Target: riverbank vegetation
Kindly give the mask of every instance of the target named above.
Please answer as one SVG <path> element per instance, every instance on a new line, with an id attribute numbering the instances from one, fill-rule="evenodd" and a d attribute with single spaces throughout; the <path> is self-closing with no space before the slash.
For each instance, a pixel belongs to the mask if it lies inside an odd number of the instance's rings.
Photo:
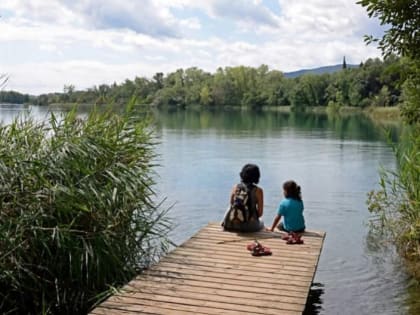
<path id="1" fill-rule="evenodd" d="M 209 108 L 234 107 L 256 109 L 289 107 L 293 110 L 303 111 L 310 107 L 321 107 L 336 111 L 343 107 L 365 108 L 370 106 L 381 107 L 397 106 L 401 99 L 401 87 L 398 83 L 408 67 L 407 60 L 390 55 L 385 60 L 375 59 L 370 59 L 363 62 L 357 67 L 347 67 L 344 61 L 341 70 L 333 73 L 315 74 L 306 74 L 293 78 L 286 77 L 281 71 L 270 69 L 265 64 L 257 68 L 243 66 L 219 68 L 215 73 L 210 73 L 197 68 L 180 69 L 166 75 L 162 73 L 157 73 L 150 79 L 138 77 L 133 80 L 127 80 L 121 84 L 101 85 L 80 92 L 72 85 L 65 86 L 62 93 L 55 93 L 45 94 L 34 97 L 27 95 L 18 95 L 5 91 L 0 94 L 0 102 L 23 102 L 27 100 L 39 105 L 45 105 L 69 103 L 87 104 L 104 104 L 112 102 L 118 104 L 124 104 L 134 95 L 140 104 L 161 107 L 177 107 L 198 106 Z"/>
<path id="2" fill-rule="evenodd" d="M 29 117 L 19 117 L 11 124 L 0 128 L 0 314 L 84 314 L 114 287 L 126 282 L 165 252 L 170 243 L 167 236 L 170 224 L 165 211 L 155 200 L 153 189 L 155 158 L 154 139 L 144 114 L 140 112 L 132 104 L 119 114 L 109 110 L 92 110 L 87 117 L 78 117 L 75 109 L 64 116 L 51 115 L 48 122 L 37 122 Z"/>
<path id="3" fill-rule="evenodd" d="M 394 147 L 398 165 L 396 171 L 384 170 L 381 176 L 380 189 L 369 194 L 369 209 L 376 215 L 373 226 L 396 242 L 399 252 L 407 259 L 409 270 L 420 281 L 420 49 L 420 38 L 419 34 L 420 22 L 418 3 L 414 1 L 386 1 L 364 0 L 357 2 L 366 8 L 370 17 L 378 17 L 381 23 L 390 26 L 381 39 L 367 37 L 368 42 L 377 41 L 385 57 L 395 53 L 405 57 L 405 71 L 399 83 L 402 87 L 401 112 L 404 123 L 409 127 L 409 131 L 398 144 L 394 144 Z"/>
<path id="4" fill-rule="evenodd" d="M 364 110 L 364 113 L 371 117 L 373 121 L 386 121 L 390 122 L 399 123 L 401 119 L 401 115 L 399 106 L 395 106 L 391 107 L 369 107 Z"/>

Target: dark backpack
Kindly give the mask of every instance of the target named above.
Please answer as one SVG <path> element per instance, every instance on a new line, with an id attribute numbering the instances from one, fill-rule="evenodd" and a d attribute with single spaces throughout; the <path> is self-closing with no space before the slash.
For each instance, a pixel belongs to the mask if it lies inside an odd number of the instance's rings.
<path id="1" fill-rule="evenodd" d="M 240 182 L 236 187 L 234 194 L 232 203 L 229 208 L 226 214 L 222 224 L 226 229 L 240 229 L 248 224 L 246 223 L 253 221 L 258 222 L 258 216 L 256 212 L 252 210 L 256 207 L 251 204 L 255 203 L 255 191 L 256 187 L 253 185 L 248 186 Z"/>
<path id="2" fill-rule="evenodd" d="M 241 183 L 237 185 L 234 195 L 233 199 L 233 203 L 231 204 L 230 209 L 228 215 L 228 219 L 231 223 L 236 224 L 240 224 L 249 221 L 249 209 L 248 207 L 249 191 L 247 186 Z"/>

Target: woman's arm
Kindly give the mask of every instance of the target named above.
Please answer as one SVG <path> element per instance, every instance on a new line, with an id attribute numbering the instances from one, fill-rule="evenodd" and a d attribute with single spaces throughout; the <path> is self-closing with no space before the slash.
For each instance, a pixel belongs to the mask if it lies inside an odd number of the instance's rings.
<path id="1" fill-rule="evenodd" d="M 258 187 L 256 191 L 256 197 L 257 205 L 258 217 L 261 217 L 263 214 L 264 203 L 263 200 L 263 191 L 262 189 Z"/>
<path id="2" fill-rule="evenodd" d="M 229 204 L 232 205 L 234 201 L 234 196 L 236 191 L 237 185 L 234 185 L 231 191 L 230 197 L 230 201 Z"/>

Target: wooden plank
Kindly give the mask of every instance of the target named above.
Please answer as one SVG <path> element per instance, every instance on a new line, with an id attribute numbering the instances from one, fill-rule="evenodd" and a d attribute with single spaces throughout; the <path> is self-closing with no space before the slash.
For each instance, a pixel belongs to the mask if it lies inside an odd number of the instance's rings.
<path id="1" fill-rule="evenodd" d="M 245 294 L 235 293 L 235 291 L 227 290 L 213 291 L 213 293 L 209 293 L 209 290 L 194 290 L 190 289 L 185 286 L 179 287 L 163 286 L 165 285 L 157 286 L 152 285 L 148 286 L 144 286 L 136 291 L 124 292 L 124 295 L 114 295 L 108 302 L 114 301 L 120 299 L 122 297 L 128 297 L 136 299 L 159 299 L 160 302 L 163 298 L 172 299 L 179 299 L 178 302 L 181 300 L 185 303 L 186 300 L 190 304 L 195 304 L 191 301 L 198 301 L 198 305 L 202 305 L 202 302 L 223 303 L 227 309 L 226 305 L 232 305 L 230 309 L 234 310 L 243 306 L 256 307 L 261 307 L 261 305 L 277 304 L 273 308 L 279 309 L 283 309 L 295 311 L 300 309 L 300 305 L 306 301 L 306 299 L 302 301 L 302 296 L 278 297 L 278 300 L 265 298 L 261 300 L 254 297 L 250 298 L 252 294 Z M 260 296 L 264 296 L 262 293 Z"/>
<path id="2" fill-rule="evenodd" d="M 233 256 L 225 254 L 222 256 L 212 256 L 211 253 L 204 253 L 197 251 L 185 249 L 184 250 L 175 252 L 173 256 L 183 259 L 189 259 L 189 258 L 198 260 L 229 263 L 230 262 L 240 265 L 248 264 L 251 266 L 258 266 L 270 268 L 278 269 L 278 267 L 284 265 L 288 265 L 298 267 L 314 268 L 317 264 L 315 259 L 299 259 L 275 255 L 275 256 L 254 257 L 249 254 L 241 256 L 237 261 L 233 261 Z"/>
<path id="3" fill-rule="evenodd" d="M 251 271 L 244 270 L 232 269 L 227 270 L 222 268 L 202 267 L 198 267 L 193 265 L 176 264 L 161 262 L 158 269 L 159 271 L 176 273 L 174 272 L 189 274 L 194 275 L 198 275 L 209 274 L 215 278 L 221 278 L 223 279 L 231 277 L 239 278 L 246 277 L 247 280 L 254 282 L 262 281 L 263 282 L 268 281 L 274 277 L 272 273 L 263 271 L 255 272 L 255 270 Z M 307 277 L 312 277 L 312 273 L 308 272 L 299 274 L 293 273 L 283 270 L 280 271 L 282 277 L 286 277 L 290 280 L 303 281 L 307 281 Z"/>
<path id="4" fill-rule="evenodd" d="M 192 253 L 196 253 L 202 256 L 206 257 L 210 256 L 224 258 L 228 258 L 232 259 L 242 257 L 248 259 L 255 260 L 255 258 L 251 257 L 250 253 L 246 251 L 246 246 L 238 245 L 236 249 L 229 248 L 229 246 L 204 246 L 178 247 L 175 251 L 175 253 L 187 254 Z M 306 262 L 312 259 L 307 259 L 310 258 L 315 259 L 319 256 L 315 255 L 308 255 L 297 253 L 294 254 L 286 251 L 285 246 L 282 247 L 283 252 L 273 244 L 269 242 L 262 243 L 272 249 L 274 255 L 280 258 L 285 258 L 292 259 L 298 261 L 302 261 Z M 301 250 L 305 250 L 305 247 L 298 245 L 289 245 L 289 247 L 294 247 L 301 246 Z"/>
<path id="5" fill-rule="evenodd" d="M 141 286 L 137 286 L 134 290 L 130 290 L 126 291 L 127 295 L 131 293 L 146 292 L 155 292 L 160 293 L 168 291 L 167 295 L 172 293 L 183 292 L 204 293 L 210 296 L 215 295 L 232 298 L 244 298 L 252 300 L 260 301 L 282 302 L 293 303 L 302 303 L 302 296 L 297 294 L 294 292 L 286 292 L 282 296 L 272 295 L 267 295 L 265 290 L 258 293 L 247 291 L 245 287 L 241 290 L 233 288 L 228 289 L 217 287 L 208 287 L 197 282 L 195 283 L 190 283 L 179 286 L 177 286 L 171 283 L 153 282 L 141 282 Z"/>
<path id="6" fill-rule="evenodd" d="M 122 311 L 127 312 L 124 314 L 149 314 L 145 312 L 153 312 L 153 314 L 172 315 L 192 315 L 190 314 L 199 315 L 240 315 L 247 314 L 251 315 L 254 314 L 256 315 L 262 312 L 254 313 L 248 310 L 246 313 L 241 310 L 231 310 L 224 308 L 216 308 L 214 307 L 210 308 L 203 306 L 193 306 L 184 304 L 168 303 L 155 303 L 154 301 L 144 300 L 135 300 L 135 302 L 126 298 L 118 303 L 110 303 L 105 306 L 100 308 L 103 312 L 98 314 L 109 314 L 108 312 L 118 310 L 114 314 L 120 314 L 117 312 Z M 277 313 L 284 315 L 296 315 L 301 313 L 299 312 L 285 310 Z M 99 311 L 95 308 L 94 313 Z"/>
<path id="7" fill-rule="evenodd" d="M 104 307 L 111 307 L 117 305 L 128 306 L 127 310 L 138 310 L 140 305 L 146 301 L 153 301 L 152 306 L 160 307 L 164 304 L 172 308 L 180 308 L 182 309 L 188 307 L 195 310 L 193 312 L 207 312 L 212 309 L 217 310 L 218 314 L 222 314 L 226 311 L 239 311 L 243 314 L 261 314 L 274 315 L 283 314 L 286 312 L 291 312 L 295 314 L 302 311 L 300 305 L 274 303 L 270 304 L 262 303 L 258 306 L 242 304 L 234 304 L 227 301 L 213 301 L 209 300 L 204 297 L 200 299 L 196 298 L 192 298 L 168 296 L 162 294 L 158 295 L 144 293 L 141 295 L 133 298 L 126 296 L 118 297 L 114 296 L 104 303 Z M 282 308 L 287 307 L 288 309 Z"/>
<path id="8" fill-rule="evenodd" d="M 261 268 L 256 268 L 245 264 L 232 267 L 232 264 L 197 261 L 192 260 L 187 262 L 173 258 L 167 258 L 159 262 L 160 266 L 176 267 L 195 270 L 201 270 L 205 271 L 214 272 L 217 276 L 217 272 L 221 272 L 224 274 L 228 274 L 240 276 L 246 274 L 250 275 L 254 274 L 258 274 L 258 277 L 264 277 L 267 275 L 272 278 L 272 273 L 270 269 L 261 270 Z M 308 268 L 282 268 L 281 271 L 282 274 L 288 274 L 297 276 L 301 275 L 302 276 L 311 275 L 314 273 Z M 154 270 L 157 267 L 153 267 Z M 277 265 L 277 270 L 279 269 Z"/>
<path id="9" fill-rule="evenodd" d="M 288 245 L 281 238 L 282 234 L 262 231 L 255 233 L 231 233 L 222 231 L 218 223 L 211 223 L 171 252 L 159 262 L 131 281 L 119 292 L 108 299 L 93 310 L 91 314 L 99 315 L 106 314 L 193 314 L 202 315 L 225 314 L 229 315 L 244 314 L 301 314 L 304 310 L 307 298 L 317 265 L 325 236 L 325 232 L 311 231 L 304 233 L 304 245 Z M 245 246 L 256 239 L 273 250 L 272 256 L 253 257 Z"/>
<path id="10" fill-rule="evenodd" d="M 180 286 L 187 285 L 194 286 L 232 290 L 247 292 L 261 293 L 265 293 L 268 291 L 278 291 L 282 289 L 287 290 L 289 294 L 301 294 L 307 292 L 307 287 L 302 287 L 294 285 L 289 282 L 285 283 L 277 283 L 274 281 L 261 284 L 257 283 L 250 285 L 249 281 L 245 287 L 243 283 L 233 283 L 231 279 L 229 283 L 221 281 L 213 281 L 209 278 L 203 280 L 198 278 L 192 279 L 185 279 L 182 277 L 174 278 L 176 277 L 167 277 L 147 276 L 140 279 L 133 280 L 124 288 L 128 290 L 130 286 L 136 290 L 142 287 L 143 283 L 148 282 L 170 283 L 179 285 Z"/>
<path id="11" fill-rule="evenodd" d="M 203 235 L 194 236 L 191 240 L 191 242 L 195 242 L 196 240 L 209 241 L 216 245 L 220 244 L 239 243 L 245 244 L 253 241 L 256 239 L 264 243 L 269 240 L 276 240 L 280 242 L 282 241 L 280 236 L 274 237 L 281 233 L 272 232 L 273 236 L 261 238 L 250 238 L 242 239 L 238 236 L 233 236 L 224 238 L 220 236 L 214 236 L 213 234 Z M 298 247 L 302 248 L 306 248 L 317 247 L 323 241 L 318 239 L 316 240 L 306 237 L 301 238 L 306 242 Z M 291 248 L 289 250 L 293 251 L 295 246 L 286 246 Z M 219 232 L 222 233 L 224 232 Z"/>
<path id="12" fill-rule="evenodd" d="M 207 281 L 224 283 L 228 283 L 247 286 L 247 284 L 251 283 L 255 284 L 260 282 L 263 284 L 266 282 L 259 280 L 257 276 L 245 275 L 241 279 L 247 279 L 241 282 L 240 278 L 226 276 L 222 276 L 216 277 L 211 273 L 189 272 L 182 273 L 164 270 L 154 270 L 146 273 L 154 276 L 167 277 L 182 277 L 183 280 L 187 279 L 192 280 L 196 279 L 202 281 Z M 276 274 L 270 279 L 265 279 L 267 283 L 268 282 L 278 284 L 282 283 L 285 284 L 290 283 L 292 280 L 295 286 L 302 286 L 306 287 L 307 281 L 313 278 L 312 276 L 308 276 L 304 279 L 300 278 L 298 279 L 281 274 Z"/>
<path id="13" fill-rule="evenodd" d="M 304 246 L 307 244 L 299 245 L 284 245 L 285 241 L 281 240 L 269 241 L 264 240 L 260 242 L 268 246 L 272 249 L 276 249 L 275 254 L 281 256 L 296 257 L 298 258 L 312 256 L 318 257 L 319 251 L 319 245 L 315 246 Z M 253 242 L 234 243 L 220 244 L 215 244 L 210 241 L 206 240 L 195 240 L 194 242 L 188 243 L 182 245 L 177 249 L 186 248 L 193 249 L 203 251 L 213 250 L 218 251 L 229 251 L 229 254 L 235 255 L 236 254 L 243 254 L 246 247 L 245 246 Z"/>

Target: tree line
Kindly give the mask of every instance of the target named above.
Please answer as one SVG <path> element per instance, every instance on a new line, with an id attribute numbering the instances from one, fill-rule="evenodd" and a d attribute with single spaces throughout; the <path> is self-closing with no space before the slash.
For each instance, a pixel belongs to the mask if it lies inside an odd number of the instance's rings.
<path id="1" fill-rule="evenodd" d="M 152 78 L 137 77 L 133 80 L 128 79 L 121 83 L 105 84 L 95 86 L 86 90 L 76 90 L 72 84 L 64 86 L 63 92 L 57 93 L 42 94 L 38 96 L 32 96 L 11 91 L 0 91 L 0 102 L 19 103 L 25 103 L 29 102 L 36 105 L 47 105 L 59 103 L 102 104 L 110 103 L 125 104 L 134 96 L 139 103 L 154 106 L 171 106 L 184 107 L 190 105 L 198 105 L 208 107 L 239 106 L 257 109 L 267 106 L 271 107 L 290 106 L 295 109 L 303 109 L 309 106 L 328 106 L 332 107 L 351 106 L 363 108 L 367 106 L 393 106 L 399 103 L 401 95 L 401 87 L 398 83 L 404 73 L 406 62 L 404 58 L 399 58 L 391 55 L 383 60 L 379 59 L 369 59 L 354 68 L 347 67 L 343 62 L 342 70 L 333 73 L 315 74 L 305 74 L 295 78 L 288 78 L 282 71 L 269 69 L 268 65 L 262 65 L 256 68 L 243 66 L 219 68 L 212 74 L 196 67 L 185 69 L 179 69 L 166 75 L 160 72 L 155 74 Z"/>

